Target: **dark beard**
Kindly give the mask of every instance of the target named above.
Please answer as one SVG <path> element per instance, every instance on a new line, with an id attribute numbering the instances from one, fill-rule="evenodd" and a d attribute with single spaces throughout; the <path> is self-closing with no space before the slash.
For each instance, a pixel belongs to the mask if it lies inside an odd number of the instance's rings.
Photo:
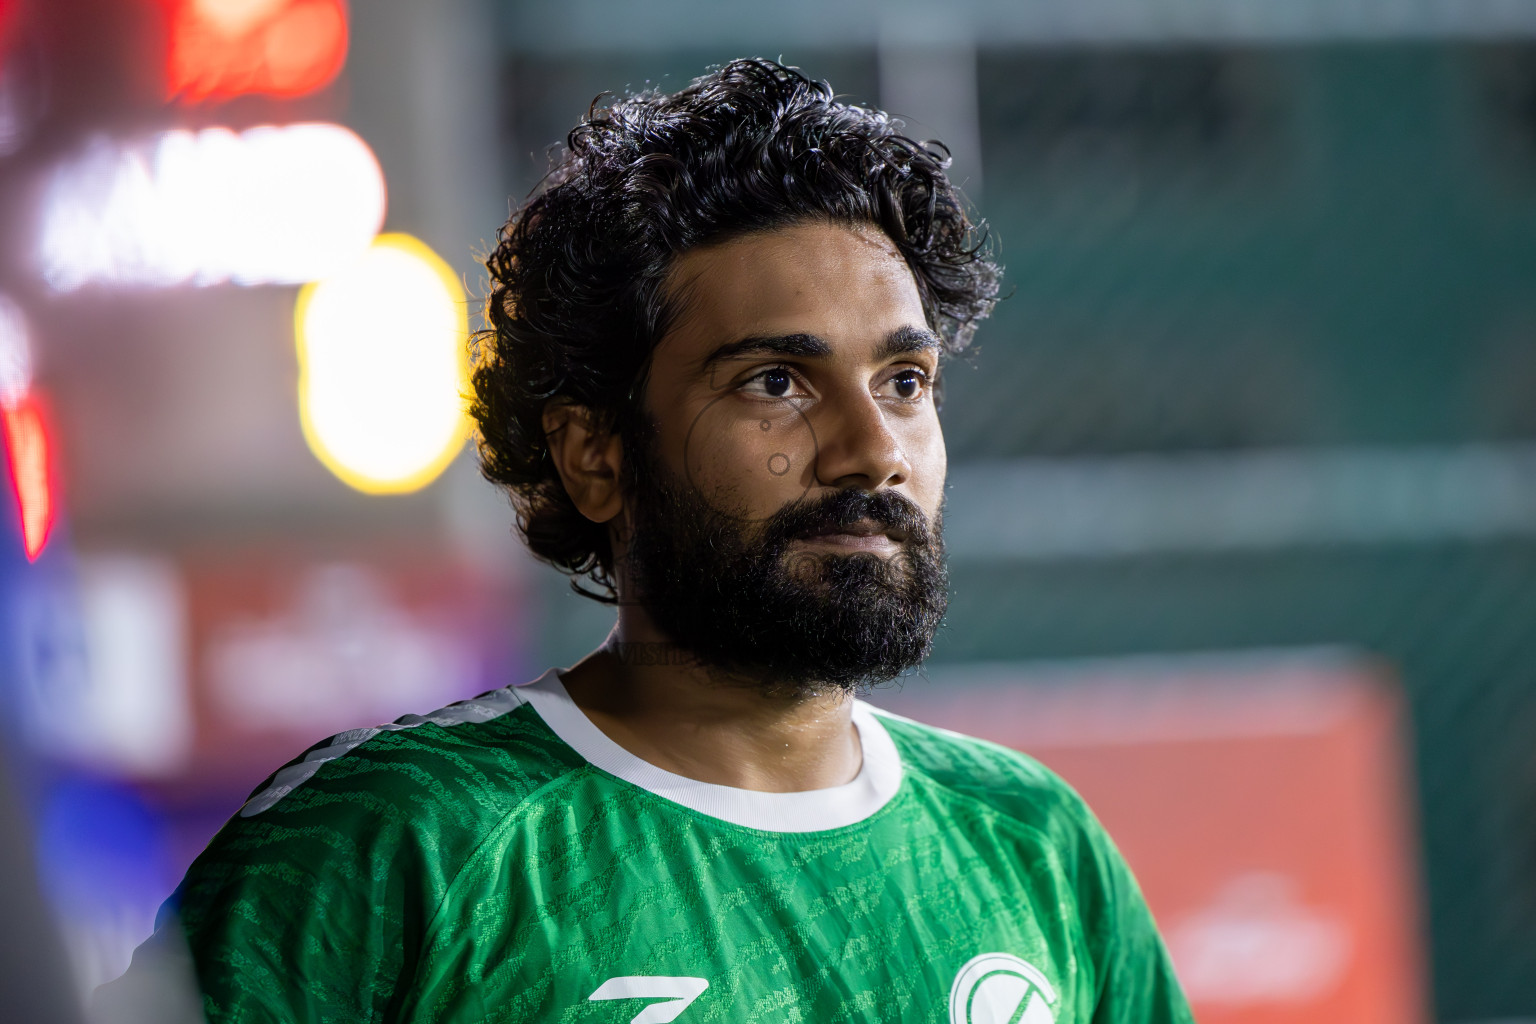
<path id="1" fill-rule="evenodd" d="M 678 482 L 649 451 L 631 463 L 636 525 L 629 539 L 626 570 L 636 598 L 662 632 L 700 663 L 759 681 L 770 692 L 799 696 L 827 686 L 847 692 L 894 677 L 926 660 L 947 605 L 947 583 L 940 524 L 931 525 L 913 502 L 891 491 L 869 493 L 850 489 L 792 502 L 758 523 L 717 510 L 693 486 Z M 899 551 L 888 559 L 869 553 L 842 555 L 787 551 L 794 541 L 831 527 L 848 527 L 864 519 L 907 535 Z"/>

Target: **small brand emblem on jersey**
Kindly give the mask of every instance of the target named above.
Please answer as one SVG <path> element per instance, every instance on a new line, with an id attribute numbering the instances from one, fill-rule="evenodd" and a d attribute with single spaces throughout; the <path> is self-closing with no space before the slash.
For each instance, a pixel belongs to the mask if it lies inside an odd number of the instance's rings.
<path id="1" fill-rule="evenodd" d="M 1054 1024 L 1053 1006 L 1057 998 L 1055 991 L 1043 973 L 1022 959 L 1005 953 L 989 953 L 975 956 L 962 967 L 956 977 L 950 993 L 950 1024 Z"/>
<path id="2" fill-rule="evenodd" d="M 630 1024 L 668 1024 L 674 1020 L 710 986 L 706 979 L 692 977 L 624 976 L 609 979 L 602 984 L 588 997 L 589 1001 L 628 999 L 646 999 L 654 1001 L 631 1018 Z"/>

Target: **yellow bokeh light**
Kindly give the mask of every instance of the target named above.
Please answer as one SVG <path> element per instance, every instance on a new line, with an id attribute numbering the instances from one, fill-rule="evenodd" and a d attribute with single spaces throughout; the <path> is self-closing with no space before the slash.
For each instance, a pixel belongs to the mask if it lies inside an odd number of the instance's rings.
<path id="1" fill-rule="evenodd" d="M 436 478 L 458 453 L 469 431 L 463 399 L 467 377 L 467 318 L 464 292 L 449 266 L 418 239 L 398 233 L 380 235 L 357 261 L 332 276 L 303 287 L 295 310 L 299 368 L 299 405 L 304 437 L 319 460 L 348 485 L 369 494 L 403 493 L 420 489 Z"/>

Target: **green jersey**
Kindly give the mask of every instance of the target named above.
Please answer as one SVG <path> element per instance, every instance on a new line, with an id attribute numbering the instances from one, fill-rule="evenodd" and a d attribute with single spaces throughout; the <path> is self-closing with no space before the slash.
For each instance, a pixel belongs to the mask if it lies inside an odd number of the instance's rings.
<path id="1" fill-rule="evenodd" d="M 702 783 L 658 769 L 614 744 L 573 704 L 553 670 L 531 685 L 503 689 L 426 716 L 335 736 L 276 773 L 214 839 L 173 897 L 190 946 L 209 1021 L 616 1022 L 925 1022 L 929 1024 L 1154 1024 L 1191 1019 L 1137 884 L 1096 820 L 1063 781 L 1020 753 L 855 706 L 863 769 L 849 785 L 809 792 L 765 793 Z"/>

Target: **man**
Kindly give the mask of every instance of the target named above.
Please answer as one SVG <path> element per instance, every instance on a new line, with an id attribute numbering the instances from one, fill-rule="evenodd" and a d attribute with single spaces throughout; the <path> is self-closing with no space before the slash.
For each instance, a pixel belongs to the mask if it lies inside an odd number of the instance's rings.
<path id="1" fill-rule="evenodd" d="M 631 96 L 589 113 L 538 194 L 512 216 L 488 262 L 493 284 L 474 382 L 483 471 L 510 494 L 530 548 L 618 607 L 611 638 L 575 667 L 390 726 L 338 735 L 273 775 L 196 863 L 179 892 L 179 911 L 212 1021 L 904 1021 L 950 1024 L 1189 1021 L 1188 1011 L 1134 879 L 1087 809 L 1063 783 L 1025 755 L 876 713 L 854 691 L 920 664 L 946 607 L 941 521 L 946 460 L 934 393 L 944 360 L 964 347 L 996 297 L 996 274 L 944 172 L 944 154 L 901 137 L 887 115 L 834 101 L 829 89 L 771 61 L 735 61 L 678 93 Z"/>

